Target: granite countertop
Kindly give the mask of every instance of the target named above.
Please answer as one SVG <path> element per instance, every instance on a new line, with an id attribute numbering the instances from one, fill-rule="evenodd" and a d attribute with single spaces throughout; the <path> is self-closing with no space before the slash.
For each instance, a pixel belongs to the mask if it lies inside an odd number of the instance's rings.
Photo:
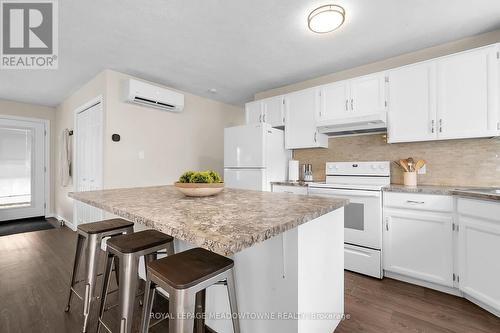
<path id="1" fill-rule="evenodd" d="M 403 185 L 397 184 L 392 184 L 383 188 L 383 191 L 388 192 L 413 193 L 427 194 L 444 195 L 453 195 L 468 198 L 488 200 L 500 201 L 500 193 L 488 192 L 488 187 L 481 188 L 479 187 L 451 186 L 429 185 L 420 185 L 416 187 L 408 187 Z M 494 190 L 491 187 L 490 190 Z"/>
<path id="2" fill-rule="evenodd" d="M 160 186 L 154 187 L 134 188 L 68 193 L 71 198 L 102 209 L 131 221 L 143 224 L 179 239 L 223 255 L 229 256 L 242 250 L 344 206 L 348 204 L 348 200 L 317 197 L 307 197 L 290 194 L 231 189 L 226 188 L 221 194 L 212 197 L 198 198 L 185 197 L 173 186 Z"/>

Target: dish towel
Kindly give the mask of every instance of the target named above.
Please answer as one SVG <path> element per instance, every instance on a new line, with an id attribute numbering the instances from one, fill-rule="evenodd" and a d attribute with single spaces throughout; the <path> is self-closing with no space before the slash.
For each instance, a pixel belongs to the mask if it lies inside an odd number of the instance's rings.
<path id="1" fill-rule="evenodd" d="M 72 184 L 72 137 L 70 134 L 70 130 L 66 129 L 63 132 L 61 143 L 61 156 L 60 154 L 61 162 L 61 185 L 64 187 L 68 186 Z"/>

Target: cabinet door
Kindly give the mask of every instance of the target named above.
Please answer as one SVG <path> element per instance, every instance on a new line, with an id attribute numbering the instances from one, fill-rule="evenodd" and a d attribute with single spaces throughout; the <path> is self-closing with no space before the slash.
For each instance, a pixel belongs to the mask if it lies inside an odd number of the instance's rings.
<path id="1" fill-rule="evenodd" d="M 348 81 L 341 81 L 320 87 L 320 106 L 318 122 L 325 121 L 346 118 L 353 115 L 350 106 L 348 85 Z"/>
<path id="2" fill-rule="evenodd" d="M 284 111 L 283 96 L 274 97 L 262 100 L 263 108 L 263 121 L 269 124 L 273 127 L 280 127 L 284 126 Z"/>
<path id="3" fill-rule="evenodd" d="M 442 139 L 467 138 L 496 135 L 498 123 L 498 101 L 499 97 L 498 76 L 498 61 L 496 57 L 497 47 L 489 47 L 470 51 L 447 57 L 438 60 L 437 67 L 438 74 L 437 97 L 438 105 L 437 109 L 438 115 L 438 137 Z"/>
<path id="4" fill-rule="evenodd" d="M 285 98 L 285 143 L 286 149 L 306 148 L 317 147 L 318 135 L 316 127 L 316 122 L 315 115 L 318 109 L 318 99 L 319 95 L 316 89 L 308 89 L 286 95 Z"/>
<path id="5" fill-rule="evenodd" d="M 355 117 L 356 116 L 374 114 L 385 111 L 386 108 L 385 104 L 386 100 L 385 77 L 385 73 L 379 73 L 371 75 L 365 76 L 350 81 L 350 92 L 351 98 L 349 102 L 349 106 Z"/>
<path id="6" fill-rule="evenodd" d="M 420 212 L 400 212 L 395 210 L 385 209 L 384 224 L 384 269 L 388 271 L 446 286 L 453 287 L 453 242 L 452 217 Z"/>
<path id="7" fill-rule="evenodd" d="M 260 101 L 256 101 L 252 102 L 246 103 L 245 107 L 246 115 L 246 124 L 251 124 L 258 123 L 262 122 L 262 102 Z"/>
<path id="8" fill-rule="evenodd" d="M 496 220 L 490 220 L 474 217 L 464 216 L 460 216 L 459 247 L 459 264 L 460 278 L 459 285 L 461 291 L 486 305 L 490 306 L 500 312 L 500 289 L 499 285 L 500 277 L 500 262 L 498 256 L 500 252 L 500 222 L 497 217 Z"/>
<path id="9" fill-rule="evenodd" d="M 436 80 L 436 67 L 435 62 L 427 62 L 419 64 L 405 67 L 394 70 L 389 73 L 389 87 L 388 134 L 388 143 L 432 140 L 437 138 L 436 127 L 436 98 L 435 94 Z"/>

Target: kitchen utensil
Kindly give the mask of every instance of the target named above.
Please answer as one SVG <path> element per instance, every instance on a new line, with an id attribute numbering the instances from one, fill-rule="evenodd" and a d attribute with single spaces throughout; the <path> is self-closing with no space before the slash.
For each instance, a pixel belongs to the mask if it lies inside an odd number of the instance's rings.
<path id="1" fill-rule="evenodd" d="M 404 171 L 408 172 L 410 171 L 407 164 L 406 160 L 401 159 L 400 161 L 399 159 L 399 164 L 404 170 Z"/>
<path id="2" fill-rule="evenodd" d="M 421 160 L 417 161 L 417 162 L 415 166 L 415 171 L 419 171 L 422 167 L 424 167 L 426 163 L 425 160 Z"/>
<path id="3" fill-rule="evenodd" d="M 415 170 L 415 163 L 413 159 L 414 158 L 409 157 L 406 161 L 407 161 L 408 169 L 409 172 L 414 172 Z"/>

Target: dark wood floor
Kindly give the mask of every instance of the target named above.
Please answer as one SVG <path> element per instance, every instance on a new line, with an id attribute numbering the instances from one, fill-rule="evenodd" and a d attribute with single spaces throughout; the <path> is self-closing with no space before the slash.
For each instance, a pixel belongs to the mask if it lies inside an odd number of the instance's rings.
<path id="1" fill-rule="evenodd" d="M 80 301 L 75 298 L 72 304 L 74 310 L 69 313 L 64 312 L 65 303 L 76 238 L 75 234 L 69 229 L 64 227 L 54 229 L 0 237 L 0 333 L 46 332 L 51 333 L 80 332 L 82 320 Z M 350 318 L 342 322 L 336 332 L 341 333 L 410 333 L 489 333 L 500 332 L 500 319 L 463 299 L 390 279 L 380 281 L 352 273 L 346 272 L 345 279 L 346 290 L 345 295 L 346 312 Z M 165 322 L 154 327 L 151 332 L 167 332 Z M 165 301 L 155 305 L 157 311 L 165 311 Z M 116 297 L 112 296 L 109 303 L 116 302 Z M 113 318 L 113 309 L 106 315 Z M 88 330 L 95 333 L 95 324 Z"/>

